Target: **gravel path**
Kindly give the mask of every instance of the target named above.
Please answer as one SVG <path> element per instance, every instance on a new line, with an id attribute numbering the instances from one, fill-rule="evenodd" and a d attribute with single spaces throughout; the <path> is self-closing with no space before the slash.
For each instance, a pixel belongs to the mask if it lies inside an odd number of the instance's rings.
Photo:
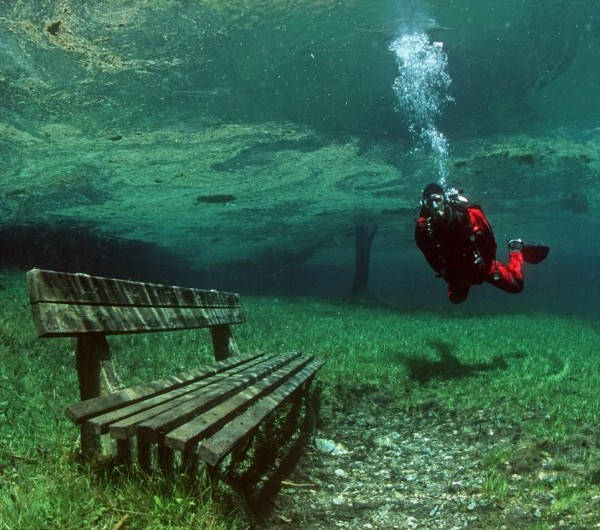
<path id="1" fill-rule="evenodd" d="M 273 510 L 259 528 L 272 530 L 289 529 L 300 530 L 363 529 L 391 529 L 532 528 L 600 528 L 600 497 L 594 500 L 588 514 L 551 514 L 547 509 L 557 500 L 552 493 L 552 483 L 560 477 L 552 465 L 551 449 L 540 447 L 538 456 L 508 462 L 500 480 L 496 480 L 493 469 L 486 460 L 494 449 L 515 447 L 520 435 L 518 425 L 496 418 L 474 417 L 460 420 L 443 411 L 435 404 L 427 404 L 417 411 L 372 415 L 340 416 L 336 424 L 323 428 L 290 477 L 283 482 Z"/>

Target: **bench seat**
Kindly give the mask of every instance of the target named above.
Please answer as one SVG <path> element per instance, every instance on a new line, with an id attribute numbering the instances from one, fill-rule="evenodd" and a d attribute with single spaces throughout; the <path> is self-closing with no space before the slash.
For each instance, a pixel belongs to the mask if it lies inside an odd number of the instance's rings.
<path id="1" fill-rule="evenodd" d="M 131 440 L 135 435 L 139 453 L 145 451 L 147 446 L 153 443 L 186 453 L 194 452 L 210 464 L 215 465 L 270 413 L 283 404 L 308 381 L 310 381 L 323 362 L 293 351 L 287 354 L 237 356 L 191 372 L 186 372 L 172 377 L 70 405 L 67 409 L 67 417 L 78 425 L 85 424 L 96 435 L 108 434 L 116 440 Z M 248 418 L 260 418 L 252 424 L 248 424 Z"/>

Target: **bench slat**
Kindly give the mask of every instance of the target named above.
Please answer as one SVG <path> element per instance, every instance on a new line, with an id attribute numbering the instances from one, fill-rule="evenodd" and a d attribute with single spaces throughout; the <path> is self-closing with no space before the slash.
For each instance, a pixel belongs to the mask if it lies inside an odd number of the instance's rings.
<path id="1" fill-rule="evenodd" d="M 125 418 L 109 426 L 111 437 L 122 439 L 130 437 L 136 428 L 138 437 L 147 437 L 148 442 L 157 441 L 156 431 L 162 429 L 171 430 L 196 415 L 226 399 L 231 395 L 252 384 L 257 378 L 276 370 L 282 365 L 299 356 L 300 352 L 293 352 L 288 354 L 279 355 L 249 366 L 245 366 L 235 373 L 227 373 L 225 377 L 215 378 L 211 385 L 204 385 L 193 388 L 191 392 L 167 402 L 157 404 L 153 407 Z"/>
<path id="2" fill-rule="evenodd" d="M 161 393 L 156 396 L 106 412 L 89 419 L 87 423 L 96 434 L 104 434 L 108 431 L 109 425 L 113 427 L 113 437 L 123 439 L 129 436 L 137 424 L 177 405 L 193 398 L 197 392 L 202 391 L 208 386 L 213 386 L 223 380 L 244 372 L 259 364 L 266 364 L 268 357 L 262 356 L 232 367 L 206 378 L 197 381 L 193 381 L 183 386 L 179 385 L 175 388 L 166 386 Z"/>
<path id="3" fill-rule="evenodd" d="M 116 334 L 139 333 L 193 329 L 221 325 L 241 323 L 245 321 L 241 308 L 201 308 L 137 307 L 82 305 L 71 305 L 60 303 L 52 303 L 38 302 L 31 308 L 39 337 L 53 337 L 70 336 L 88 333 Z"/>
<path id="4" fill-rule="evenodd" d="M 27 273 L 28 289 L 35 326 L 39 337 L 55 337 L 80 335 L 88 333 L 117 334 L 183 330 L 241 323 L 245 321 L 239 294 L 211 291 L 90 276 L 85 274 L 73 274 L 34 269 Z"/>
<path id="5" fill-rule="evenodd" d="M 123 439 L 128 438 L 132 435 L 134 429 L 142 422 L 150 421 L 158 416 L 162 418 L 169 415 L 176 409 L 181 415 L 197 401 L 202 400 L 201 406 L 215 394 L 218 399 L 226 399 L 226 395 L 221 396 L 228 388 L 244 384 L 253 372 L 261 373 L 268 369 L 272 363 L 280 363 L 298 356 L 299 352 L 289 353 L 286 357 L 276 356 L 264 359 L 260 358 L 250 364 L 245 364 L 217 375 L 194 384 L 190 386 L 186 386 L 174 392 L 168 392 L 153 400 L 140 402 L 139 406 L 135 405 L 93 418 L 89 422 L 96 431 L 106 432 L 106 427 L 110 426 L 110 433 L 113 438 Z"/>
<path id="6" fill-rule="evenodd" d="M 175 450 L 186 451 L 198 441 L 211 435 L 240 413 L 247 409 L 250 405 L 288 380 L 306 366 L 308 360 L 303 357 L 285 366 L 271 375 L 248 388 L 243 390 L 225 402 L 207 411 L 168 433 L 165 438 L 165 445 Z"/>
<path id="7" fill-rule="evenodd" d="M 178 287 L 92 276 L 85 274 L 75 274 L 33 269 L 27 273 L 28 288 L 31 303 L 50 302 L 73 304 L 84 304 L 163 307 L 219 307 L 224 308 L 241 307 L 239 294 Z"/>
<path id="8" fill-rule="evenodd" d="M 315 360 L 288 381 L 233 420 L 215 434 L 205 440 L 200 442 L 197 449 L 197 455 L 214 466 L 243 439 L 251 432 L 271 413 L 288 399 L 305 383 L 311 379 L 324 362 L 323 360 Z"/>
<path id="9" fill-rule="evenodd" d="M 162 441 L 167 433 L 212 408 L 221 404 L 237 394 L 254 385 L 259 381 L 269 376 L 291 362 L 297 362 L 300 368 L 312 359 L 311 355 L 301 356 L 281 356 L 274 362 L 254 367 L 249 371 L 245 371 L 236 376 L 230 377 L 217 384 L 207 388 L 183 404 L 175 406 L 156 416 L 139 424 L 136 430 L 137 437 L 148 443 Z"/>
<path id="10" fill-rule="evenodd" d="M 235 356 L 222 361 L 214 362 L 195 370 L 189 371 L 148 383 L 125 389 L 111 394 L 72 404 L 66 409 L 66 416 L 76 424 L 80 424 L 93 417 L 151 397 L 202 379 L 207 378 L 260 357 L 260 353 Z"/>

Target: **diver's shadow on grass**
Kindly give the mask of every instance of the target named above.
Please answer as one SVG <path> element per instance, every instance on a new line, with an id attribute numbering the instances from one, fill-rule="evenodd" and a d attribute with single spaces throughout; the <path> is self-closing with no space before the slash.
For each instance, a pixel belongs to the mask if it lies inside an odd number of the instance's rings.
<path id="1" fill-rule="evenodd" d="M 402 357 L 401 360 L 405 365 L 409 373 L 410 379 L 416 381 L 421 384 L 427 383 L 433 379 L 449 380 L 469 377 L 481 372 L 502 369 L 507 369 L 508 365 L 505 359 L 499 356 L 494 357 L 489 363 L 484 363 L 466 364 L 461 362 L 456 355 L 452 354 L 452 346 L 446 343 L 439 341 L 430 341 L 429 345 L 439 352 L 440 360 L 436 361 L 425 359 L 421 357 Z"/>

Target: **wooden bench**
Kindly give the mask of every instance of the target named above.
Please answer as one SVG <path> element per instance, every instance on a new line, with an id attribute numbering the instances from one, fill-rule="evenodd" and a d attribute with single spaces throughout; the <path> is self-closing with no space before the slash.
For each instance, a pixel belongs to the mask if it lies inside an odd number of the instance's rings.
<path id="1" fill-rule="evenodd" d="M 102 452 L 101 435 L 108 434 L 116 440 L 118 460 L 129 462 L 135 449 L 141 467 L 150 469 L 154 445 L 159 465 L 167 470 L 172 463 L 174 451 L 181 451 L 184 463 L 199 456 L 214 467 L 235 448 L 244 444 L 265 418 L 282 405 L 304 394 L 323 361 L 298 352 L 279 354 L 240 354 L 230 329 L 231 325 L 245 322 L 238 294 L 159 285 L 34 269 L 27 273 L 28 291 L 36 329 L 39 337 L 76 337 L 75 353 L 81 401 L 67 407 L 66 416 L 81 428 L 82 451 L 86 457 Z M 189 371 L 130 388 L 124 388 L 113 365 L 106 335 L 184 330 L 209 327 L 216 361 Z"/>

